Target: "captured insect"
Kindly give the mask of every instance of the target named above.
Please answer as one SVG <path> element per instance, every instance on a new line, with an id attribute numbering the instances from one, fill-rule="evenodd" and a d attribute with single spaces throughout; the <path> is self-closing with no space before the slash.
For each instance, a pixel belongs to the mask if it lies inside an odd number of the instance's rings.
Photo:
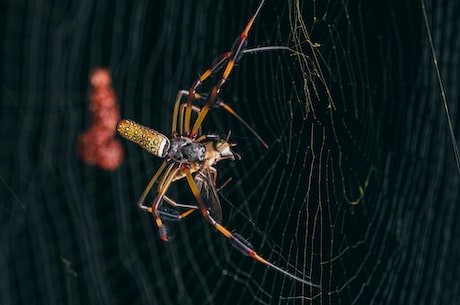
<path id="1" fill-rule="evenodd" d="M 229 106 L 217 98 L 221 88 L 227 80 L 233 69 L 235 64 L 243 54 L 246 45 L 248 34 L 265 1 L 262 0 L 241 34 L 237 38 L 231 50 L 218 57 L 214 62 L 192 85 L 189 90 L 180 90 L 176 98 L 173 111 L 171 137 L 168 137 L 161 133 L 130 120 L 121 120 L 117 126 L 118 133 L 123 137 L 137 144 L 155 156 L 165 159 L 148 184 L 137 203 L 142 210 L 152 214 L 159 231 L 161 239 L 167 241 L 168 237 L 162 219 L 182 220 L 196 210 L 200 210 L 203 217 L 221 234 L 244 254 L 269 267 L 295 280 L 311 286 L 320 287 L 312 283 L 276 266 L 259 255 L 248 242 L 237 233 L 233 233 L 222 225 L 222 212 L 216 183 L 217 171 L 214 165 L 223 160 L 234 160 L 239 156 L 230 149 L 234 144 L 229 143 L 229 138 L 223 139 L 211 134 L 200 135 L 200 128 L 208 112 L 211 107 L 221 107 L 234 116 L 250 130 L 264 146 L 268 147 L 258 134 Z M 197 203 L 191 205 L 179 204 L 166 195 L 172 183 L 185 178 Z M 203 82 L 218 71 L 223 71 L 219 79 L 209 93 L 201 94 L 197 92 Z M 156 196 L 150 206 L 144 205 L 145 198 L 156 183 L 158 183 Z M 204 105 L 200 108 L 193 103 L 198 100 L 204 100 Z M 174 210 L 162 208 L 164 202 L 170 205 Z M 192 125 L 192 111 L 196 118 Z"/>

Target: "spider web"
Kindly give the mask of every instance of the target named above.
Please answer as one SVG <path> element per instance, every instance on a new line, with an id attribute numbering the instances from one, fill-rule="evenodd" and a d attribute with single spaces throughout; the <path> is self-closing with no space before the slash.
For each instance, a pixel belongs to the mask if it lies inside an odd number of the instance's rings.
<path id="1" fill-rule="evenodd" d="M 77 138 L 92 122 L 88 108 L 89 72 L 98 66 L 109 67 L 122 116 L 169 134 L 174 97 L 179 89 L 187 89 L 218 55 L 228 50 L 256 7 L 258 1 L 173 1 L 154 4 L 148 1 L 49 2 L 5 2 L 1 3 L 2 57 L 1 142 L 1 191 L 0 304 L 456 304 L 460 299 L 460 265 L 459 214 L 460 184 L 455 136 L 459 129 L 458 84 L 460 41 L 457 34 L 460 7 L 456 0 L 397 3 L 377 1 L 267 1 L 249 36 L 248 47 L 285 46 L 290 48 L 244 54 L 220 94 L 270 145 L 265 150 L 249 131 L 222 109 L 212 109 L 201 131 L 225 137 L 229 131 L 241 160 L 218 163 L 218 186 L 231 179 L 220 191 L 225 226 L 241 235 L 264 257 L 284 269 L 321 285 L 321 289 L 300 284 L 240 254 L 195 212 L 184 221 L 166 223 L 172 238 L 168 244 L 160 241 L 153 220 L 134 205 L 148 181 L 162 161 L 125 142 L 124 164 L 112 172 L 82 163 L 76 155 Z M 176 183 L 170 195 L 184 203 L 192 199 L 183 184 Z M 202 91 L 216 80 L 214 76 Z"/>

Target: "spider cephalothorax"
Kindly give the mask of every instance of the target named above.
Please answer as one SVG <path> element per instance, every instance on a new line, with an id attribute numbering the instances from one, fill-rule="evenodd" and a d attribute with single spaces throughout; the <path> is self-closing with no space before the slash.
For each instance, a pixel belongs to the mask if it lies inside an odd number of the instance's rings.
<path id="1" fill-rule="evenodd" d="M 190 163 L 203 162 L 205 158 L 205 153 L 206 149 L 204 144 L 195 142 L 191 138 L 181 136 L 170 140 L 171 144 L 168 152 L 167 153 L 167 157 L 176 162 L 185 163 Z"/>

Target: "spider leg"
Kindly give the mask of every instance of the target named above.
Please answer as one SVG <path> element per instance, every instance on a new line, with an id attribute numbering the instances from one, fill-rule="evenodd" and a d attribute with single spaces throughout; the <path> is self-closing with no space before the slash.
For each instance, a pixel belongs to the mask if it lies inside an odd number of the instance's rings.
<path id="1" fill-rule="evenodd" d="M 179 90 L 177 94 L 174 106 L 172 122 L 171 136 L 177 136 L 177 124 L 179 124 L 179 134 L 183 134 L 183 119 L 184 121 L 182 107 L 180 107 L 182 98 L 183 96 L 187 96 L 189 95 L 189 91 L 185 90 Z M 200 98 L 200 94 L 194 94 L 192 100 Z M 180 113 L 179 109 L 181 109 Z"/>
<path id="2" fill-rule="evenodd" d="M 158 179 L 166 166 L 168 162 L 165 160 L 156 172 L 144 190 L 142 194 L 137 203 L 138 207 L 145 211 L 149 211 L 149 207 L 145 206 L 144 207 L 144 202 L 147 195 L 150 191 L 154 184 Z"/>
<path id="3" fill-rule="evenodd" d="M 266 143 L 250 125 L 245 121 L 228 105 L 222 101 L 218 100 L 216 104 L 224 109 L 238 119 L 244 126 L 250 130 L 253 134 L 265 148 L 268 148 L 268 145 Z"/>
<path id="4" fill-rule="evenodd" d="M 169 204 L 174 207 L 181 208 L 189 209 L 194 210 L 198 209 L 198 207 L 197 205 L 185 204 L 178 203 L 174 200 L 165 195 L 164 198 L 165 201 Z"/>
<path id="5" fill-rule="evenodd" d="M 163 218 L 166 217 L 171 220 L 175 220 L 179 221 L 183 219 L 188 216 L 198 208 L 196 205 L 190 205 L 180 204 L 176 202 L 167 196 L 165 195 L 163 199 L 164 199 L 164 201 L 171 205 L 171 206 L 180 208 L 184 208 L 188 209 L 185 212 L 181 213 L 174 213 L 161 210 L 158 211 L 159 213 Z"/>
<path id="6" fill-rule="evenodd" d="M 191 107 L 193 103 L 193 98 L 196 93 L 196 91 L 203 82 L 230 57 L 232 53 L 230 52 L 226 52 L 219 57 L 213 64 L 213 65 L 204 72 L 192 85 L 189 90 L 188 94 L 187 105 L 190 107 L 186 107 L 184 133 L 188 134 L 190 130 L 191 111 Z"/>
<path id="7" fill-rule="evenodd" d="M 139 207 L 145 211 L 153 214 L 156 224 L 159 230 L 161 240 L 167 241 L 167 237 L 166 230 L 163 225 L 160 217 L 160 213 L 159 208 L 163 202 L 163 198 L 170 186 L 174 179 L 179 168 L 175 163 L 170 164 L 167 168 L 161 180 L 157 189 L 157 195 L 154 200 L 150 207 L 144 206 L 143 203 L 147 194 L 152 187 L 155 182 L 158 178 L 163 169 L 166 165 L 168 161 L 165 161 L 149 183 L 147 187 L 138 202 Z"/>
<path id="8" fill-rule="evenodd" d="M 189 90 L 187 102 L 188 107 L 186 109 L 184 130 L 187 135 L 190 131 L 191 110 L 191 106 L 193 102 L 193 98 L 198 88 L 214 71 L 222 66 L 226 61 L 227 63 L 225 69 L 219 81 L 212 90 L 210 95 L 207 98 L 206 104 L 194 124 L 191 132 L 189 136 L 191 139 L 195 136 L 211 105 L 215 100 L 220 90 L 221 86 L 225 83 L 234 67 L 235 62 L 239 60 L 247 40 L 248 34 L 265 0 L 262 0 L 255 12 L 238 38 L 233 46 L 231 51 L 225 53 L 218 57 L 211 67 L 202 74 L 192 85 Z"/>
<path id="9" fill-rule="evenodd" d="M 218 99 L 215 104 L 216 106 L 221 107 L 232 115 L 240 121 L 244 126 L 250 130 L 250 131 L 266 149 L 268 146 L 264 140 L 259 135 L 237 112 L 227 104 L 222 101 L 223 100 Z M 180 105 L 180 120 L 179 122 L 181 135 L 183 130 L 184 114 L 184 108 L 188 107 L 188 103 L 184 103 Z M 192 110 L 199 114 L 201 112 L 201 108 L 200 108 L 196 106 L 192 105 Z M 194 99 L 198 99 L 206 96 L 200 95 L 202 94 L 195 93 Z M 184 92 L 186 91 L 181 91 Z"/>
<path id="10" fill-rule="evenodd" d="M 199 205 L 199 207 L 204 218 L 221 234 L 226 238 L 239 250 L 244 254 L 261 263 L 266 266 L 275 270 L 289 277 L 294 280 L 310 286 L 320 288 L 320 286 L 309 281 L 299 277 L 279 267 L 268 261 L 262 257 L 246 242 L 240 239 L 226 228 L 215 220 L 210 214 L 203 200 L 192 176 L 189 170 L 185 170 L 186 178 L 190 188 Z"/>
<path id="11" fill-rule="evenodd" d="M 180 106 L 180 111 L 179 116 L 180 114 L 179 126 L 180 134 L 184 134 L 184 128 L 183 130 L 184 124 L 184 112 L 187 107 L 188 109 L 188 104 L 186 103 L 182 103 Z M 201 110 L 198 106 L 193 105 L 191 106 L 193 111 L 199 114 Z M 199 94 L 194 94 L 197 96 L 199 96 Z"/>
<path id="12" fill-rule="evenodd" d="M 184 90 L 179 90 L 177 94 L 174 106 L 173 114 L 172 119 L 172 125 L 171 134 L 173 137 L 177 135 L 177 125 L 179 118 L 179 107 L 182 97 L 188 95 L 188 91 Z M 180 133 L 182 133 L 182 132 L 180 129 Z"/>
<path id="13" fill-rule="evenodd" d="M 205 198 L 211 197 L 205 195 L 212 192 L 212 196 L 215 196 L 208 201 L 211 205 L 209 209 L 214 212 L 212 214 L 216 219 L 221 220 L 222 218 L 222 214 L 220 205 L 220 201 L 218 199 L 217 190 L 209 186 L 210 183 L 216 183 L 216 178 L 217 172 L 215 168 L 211 167 L 210 166 L 209 171 L 205 176 L 205 174 L 197 173 L 194 178 L 198 191 L 205 196 Z M 199 208 L 197 205 L 181 204 L 170 198 L 166 195 L 164 195 L 163 200 L 173 207 L 178 208 L 183 208 L 188 209 L 181 213 L 175 211 L 171 212 L 162 210 L 158 206 L 158 211 L 162 219 L 166 217 L 171 220 L 175 220 L 179 221 L 183 219 Z M 183 177 L 182 173 L 184 172 L 184 168 L 179 176 Z"/>
<path id="14" fill-rule="evenodd" d="M 214 103 L 220 90 L 220 89 L 227 80 L 234 67 L 236 61 L 238 61 L 241 55 L 247 40 L 248 34 L 255 20 L 259 13 L 261 8 L 264 3 L 264 0 L 262 0 L 257 8 L 255 12 L 247 24 L 243 31 L 237 39 L 233 46 L 231 51 L 224 54 L 225 55 L 220 57 L 227 59 L 227 63 L 220 79 L 217 83 L 212 89 L 210 94 L 208 96 L 206 102 L 194 124 L 189 136 L 191 138 L 195 137 L 196 134 L 203 121 L 206 116 L 210 106 Z M 195 93 L 192 86 L 189 96 L 188 102 L 191 103 L 190 94 Z M 190 117 L 190 110 L 186 115 L 186 124 Z M 231 53 L 228 55 L 226 54 Z"/>

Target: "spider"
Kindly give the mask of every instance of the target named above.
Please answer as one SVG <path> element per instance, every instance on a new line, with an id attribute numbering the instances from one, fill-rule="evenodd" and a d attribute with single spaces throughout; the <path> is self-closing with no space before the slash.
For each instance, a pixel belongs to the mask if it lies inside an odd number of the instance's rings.
<path id="1" fill-rule="evenodd" d="M 214 62 L 192 85 L 189 90 L 179 90 L 174 105 L 170 138 L 157 131 L 141 125 L 131 120 L 124 119 L 117 124 L 117 131 L 121 136 L 137 144 L 154 155 L 165 159 L 148 184 L 137 203 L 142 210 L 152 214 L 159 230 L 160 238 L 165 241 L 169 240 L 162 219 L 182 220 L 196 210 L 200 210 L 203 217 L 221 234 L 245 255 L 299 282 L 313 286 L 318 286 L 287 271 L 266 260 L 253 249 L 252 245 L 238 234 L 232 232 L 222 225 L 222 212 L 216 184 L 217 171 L 215 167 L 216 163 L 223 160 L 234 160 L 239 157 L 236 153 L 232 152 L 231 147 L 235 145 L 228 142 L 229 134 L 226 139 L 222 139 L 215 135 L 200 135 L 200 128 L 210 108 L 215 106 L 223 108 L 244 124 L 259 140 L 263 146 L 269 147 L 260 137 L 233 109 L 218 98 L 219 91 L 227 80 L 233 69 L 236 61 L 242 56 L 247 40 L 248 34 L 265 1 L 262 0 L 244 29 L 235 42 L 231 50 L 218 57 Z M 166 195 L 171 183 L 185 178 L 198 205 L 191 205 L 179 204 Z M 201 94 L 197 92 L 203 82 L 220 69 L 223 69 L 222 75 L 208 94 Z M 144 200 L 156 182 L 158 183 L 156 196 L 150 206 L 144 205 Z M 184 212 L 171 212 L 161 208 L 164 202 L 175 208 L 184 208 Z M 193 104 L 194 100 L 205 100 L 204 105 L 200 108 Z M 193 110 L 196 114 L 196 118 L 192 125 L 191 119 Z M 186 102 L 181 103 L 185 96 Z"/>

